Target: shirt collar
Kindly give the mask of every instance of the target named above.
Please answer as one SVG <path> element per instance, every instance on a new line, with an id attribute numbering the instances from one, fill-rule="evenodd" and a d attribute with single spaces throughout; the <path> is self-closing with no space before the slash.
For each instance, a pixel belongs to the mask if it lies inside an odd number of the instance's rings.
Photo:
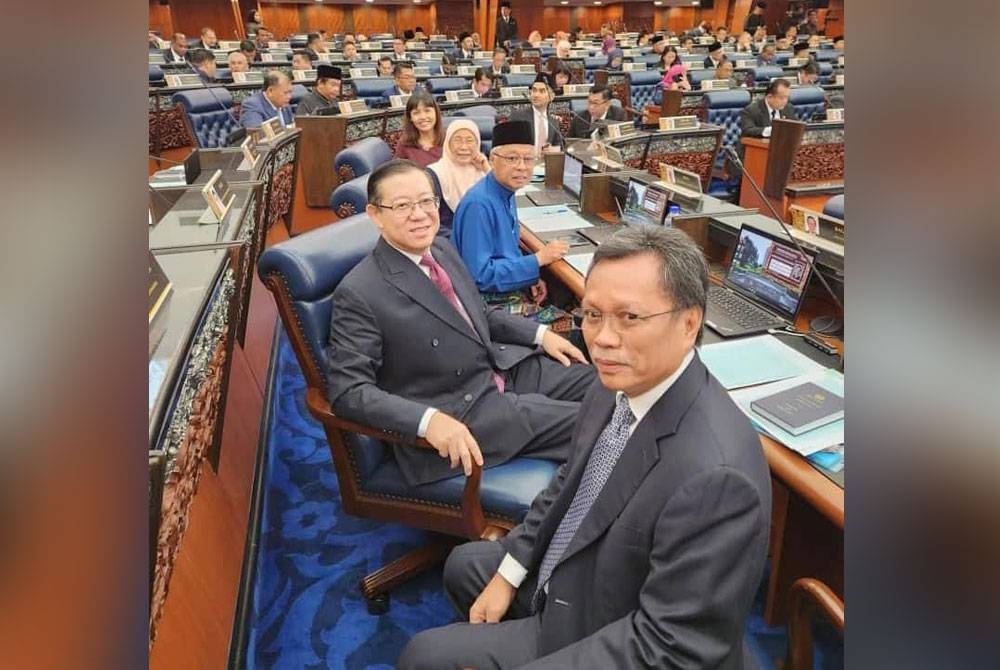
<path id="1" fill-rule="evenodd" d="M 387 244 L 405 257 L 411 260 L 415 264 L 419 266 L 423 255 L 415 254 L 403 250 L 399 248 L 393 244 L 387 239 L 383 237 Z M 429 248 L 427 253 L 431 253 L 430 252 Z"/>
<path id="2" fill-rule="evenodd" d="M 629 406 L 636 419 L 636 426 L 685 371 L 693 359 L 695 352 L 692 347 L 674 373 L 647 391 L 636 396 L 628 398 Z M 624 393 L 620 390 L 616 395 L 616 401 Z"/>
<path id="3" fill-rule="evenodd" d="M 485 178 L 489 187 L 497 191 L 503 198 L 508 199 L 514 196 L 514 192 L 499 182 L 496 178 L 492 170 L 486 175 Z"/>

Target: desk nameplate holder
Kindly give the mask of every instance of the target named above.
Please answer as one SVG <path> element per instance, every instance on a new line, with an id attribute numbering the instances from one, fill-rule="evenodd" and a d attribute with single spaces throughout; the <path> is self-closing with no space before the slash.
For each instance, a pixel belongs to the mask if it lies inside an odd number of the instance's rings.
<path id="1" fill-rule="evenodd" d="M 780 77 L 774 77 L 769 80 L 771 82 L 778 80 L 783 80 L 787 81 L 790 85 L 794 87 L 798 87 L 798 81 L 797 77 L 791 76 L 782 76 Z"/>
<path id="2" fill-rule="evenodd" d="M 270 142 L 280 135 L 286 130 L 290 130 L 295 128 L 294 121 L 286 126 L 282 124 L 280 116 L 275 116 L 261 124 L 261 129 L 263 132 L 265 142 Z"/>
<path id="3" fill-rule="evenodd" d="M 835 84 L 841 86 L 845 85 L 844 84 L 844 76 L 846 76 L 842 74 L 839 74 L 835 75 Z"/>
<path id="4" fill-rule="evenodd" d="M 368 110 L 365 100 L 360 98 L 348 101 L 342 101 L 338 103 L 338 106 L 342 115 L 349 115 L 367 112 Z"/>
<path id="5" fill-rule="evenodd" d="M 232 73 L 234 83 L 249 83 L 262 84 L 264 79 L 264 73 L 260 71 L 254 71 L 253 70 L 246 72 L 238 72 Z"/>
<path id="6" fill-rule="evenodd" d="M 208 206 L 196 223 L 204 225 L 222 223 L 232 206 L 236 198 L 236 194 L 231 192 L 229 185 L 222 177 L 222 170 L 218 169 L 203 188 L 201 192 Z"/>
<path id="7" fill-rule="evenodd" d="M 688 70 L 701 70 L 705 69 L 704 62 L 699 60 L 700 61 L 696 61 L 684 62 L 684 64 Z"/>
<path id="8" fill-rule="evenodd" d="M 193 74 L 169 74 L 164 77 L 167 86 L 173 88 L 189 86 L 204 86 L 199 75 L 191 73 Z"/>
<path id="9" fill-rule="evenodd" d="M 757 67 L 757 62 L 753 59 L 739 59 L 735 61 L 735 69 L 753 69 Z"/>
<path id="10" fill-rule="evenodd" d="M 268 41 L 268 48 L 271 50 L 291 50 L 291 46 L 290 42 L 286 41 Z"/>
<path id="11" fill-rule="evenodd" d="M 711 91 L 712 90 L 726 90 L 730 89 L 730 84 L 728 80 L 713 79 L 709 80 L 705 80 L 701 82 L 701 90 Z"/>
<path id="12" fill-rule="evenodd" d="M 479 67 L 472 65 L 459 65 L 457 68 L 457 74 L 460 76 L 474 76 L 475 72 Z"/>
<path id="13" fill-rule="evenodd" d="M 517 86 L 513 87 L 501 87 L 501 98 L 509 98 L 528 97 L 529 91 L 529 87 L 525 86 Z"/>
<path id="14" fill-rule="evenodd" d="M 805 65 L 809 62 L 810 58 L 788 58 L 788 67 L 801 67 Z"/>
<path id="15" fill-rule="evenodd" d="M 348 69 L 351 79 L 373 78 L 377 78 L 377 70 L 362 68 L 355 68 L 353 67 Z"/>
<path id="16" fill-rule="evenodd" d="M 397 95 L 390 95 L 390 104 L 391 108 L 404 108 L 411 96 L 410 94 L 401 94 Z"/>
<path id="17" fill-rule="evenodd" d="M 622 70 L 627 72 L 634 71 L 645 71 L 647 68 L 646 63 L 642 62 L 632 62 L 628 63 L 622 63 Z"/>
<path id="18" fill-rule="evenodd" d="M 510 66 L 510 74 L 536 74 L 536 69 L 533 64 L 516 64 Z"/>
<path id="19" fill-rule="evenodd" d="M 317 70 L 313 69 L 309 69 L 305 70 L 293 70 L 292 72 L 294 81 L 315 81 L 317 78 Z"/>
<path id="20" fill-rule="evenodd" d="M 492 58 L 492 51 L 474 51 L 472 56 L 476 59 L 488 59 Z"/>
<path id="21" fill-rule="evenodd" d="M 475 99 L 475 92 L 470 89 L 463 89 L 459 90 L 453 90 L 445 92 L 446 101 L 458 101 Z"/>
<path id="22" fill-rule="evenodd" d="M 241 143 L 240 148 L 244 157 L 241 163 L 236 169 L 238 171 L 250 171 L 255 167 L 260 155 L 252 137 L 248 137 Z"/>
<path id="23" fill-rule="evenodd" d="M 589 84 L 566 84 L 563 88 L 564 95 L 589 95 L 589 91 L 592 86 Z"/>
<path id="24" fill-rule="evenodd" d="M 638 132 L 634 122 L 630 120 L 629 122 L 617 123 L 607 125 L 607 134 L 610 139 L 617 139 L 630 136 Z"/>
<path id="25" fill-rule="evenodd" d="M 827 110 L 826 111 L 826 120 L 833 122 L 844 122 L 844 108 L 832 108 Z"/>
<path id="26" fill-rule="evenodd" d="M 413 69 L 415 77 L 430 77 L 430 68 L 426 66 L 414 66 Z"/>

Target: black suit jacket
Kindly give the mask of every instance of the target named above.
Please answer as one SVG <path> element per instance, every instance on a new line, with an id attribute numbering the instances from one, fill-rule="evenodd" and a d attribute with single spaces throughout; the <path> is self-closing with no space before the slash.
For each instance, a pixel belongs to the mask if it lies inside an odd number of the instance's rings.
<path id="1" fill-rule="evenodd" d="M 762 98 L 746 106 L 741 113 L 741 137 L 763 137 L 764 128 L 769 127 L 772 120 L 766 106 L 765 100 Z M 787 103 L 784 108 L 779 111 L 779 118 L 795 120 L 797 118 L 791 105 Z"/>
<path id="2" fill-rule="evenodd" d="M 684 373 L 639 423 L 600 494 L 552 573 L 545 605 L 540 615 L 539 659 L 522 668 L 593 670 L 613 668 L 744 668 L 743 630 L 762 572 L 768 544 L 771 501 L 770 477 L 758 434 L 696 355 Z M 500 542 L 532 575 L 537 573 L 548 544 L 575 495 L 594 444 L 611 417 L 616 394 L 595 383 L 582 404 L 569 458 L 547 488 L 536 498 L 524 521 Z"/>
<path id="3" fill-rule="evenodd" d="M 533 344 L 538 323 L 486 306 L 455 247 L 448 240 L 435 240 L 431 253 L 449 274 L 457 295 L 475 326 L 475 332 L 416 265 L 381 239 L 372 253 L 351 270 L 334 291 L 328 354 L 331 372 L 328 381 L 329 398 L 335 413 L 344 418 L 391 431 L 414 441 L 420 420 L 428 407 L 434 407 L 465 423 L 478 441 L 487 467 L 503 463 L 516 455 L 534 437 L 528 419 L 516 406 L 516 394 L 498 394 L 493 381 L 493 370 L 509 370 L 527 357 L 541 353 Z M 395 446 L 395 458 L 407 482 L 412 485 L 454 476 L 455 472 L 435 451 L 407 446 Z"/>
<path id="4" fill-rule="evenodd" d="M 559 119 L 551 114 L 548 114 L 548 132 L 547 141 L 549 145 L 564 147 L 565 141 L 560 130 Z M 511 113 L 509 120 L 518 120 L 527 121 L 531 126 L 532 137 L 535 137 L 534 114 L 533 108 L 530 105 L 526 108 L 518 109 Z"/>
<path id="5" fill-rule="evenodd" d="M 570 137 L 577 138 L 584 138 L 588 137 L 594 128 L 591 123 L 591 118 L 589 110 L 586 110 L 581 113 L 573 117 L 570 130 Z M 625 121 L 625 113 L 622 108 L 612 105 L 608 110 L 605 120 L 610 121 Z"/>
<path id="6" fill-rule="evenodd" d="M 175 58 L 173 51 L 169 48 L 162 50 L 162 52 L 165 62 L 169 63 L 172 62 L 180 62 L 180 60 Z M 185 61 L 189 60 L 189 56 L 187 55 L 191 52 L 186 52 L 183 59 Z"/>
<path id="7" fill-rule="evenodd" d="M 513 41 L 517 39 L 518 28 L 516 19 L 511 15 L 508 21 L 504 21 L 502 16 L 497 17 L 496 30 L 496 38 L 495 45 L 500 46 L 504 46 L 505 41 Z"/>

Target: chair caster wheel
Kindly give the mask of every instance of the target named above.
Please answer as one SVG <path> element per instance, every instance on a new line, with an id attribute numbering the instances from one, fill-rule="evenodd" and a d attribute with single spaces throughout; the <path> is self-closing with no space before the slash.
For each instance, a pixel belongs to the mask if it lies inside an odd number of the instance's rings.
<path id="1" fill-rule="evenodd" d="M 375 616 L 379 616 L 387 613 L 390 607 L 390 598 L 388 593 L 383 593 L 366 599 L 368 613 Z"/>

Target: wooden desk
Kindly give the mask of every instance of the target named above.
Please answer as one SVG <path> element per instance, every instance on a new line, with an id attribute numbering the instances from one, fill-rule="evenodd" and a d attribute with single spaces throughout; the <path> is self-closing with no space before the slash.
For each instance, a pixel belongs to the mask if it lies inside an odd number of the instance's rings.
<path id="1" fill-rule="evenodd" d="M 789 614 L 788 597 L 792 583 L 800 577 L 811 576 L 825 581 L 843 599 L 843 558 L 844 490 L 807 462 L 804 458 L 764 434 L 760 439 L 772 475 L 772 520 L 770 546 L 771 569 L 764 615 L 769 626 L 786 623 Z M 582 275 L 564 259 L 547 266 L 553 276 L 560 280 L 579 298 L 583 296 L 584 281 Z M 680 222 L 677 226 L 701 242 L 710 261 L 722 261 L 719 248 L 708 242 L 707 219 L 691 219 L 689 223 Z M 544 243 L 522 224 L 521 242 L 529 251 L 536 252 Z M 796 325 L 800 328 L 807 327 L 809 318 L 815 315 L 816 304 L 807 301 Z M 836 342 L 837 349 L 843 352 L 842 342 Z M 601 218 L 611 219 L 610 212 Z"/>

